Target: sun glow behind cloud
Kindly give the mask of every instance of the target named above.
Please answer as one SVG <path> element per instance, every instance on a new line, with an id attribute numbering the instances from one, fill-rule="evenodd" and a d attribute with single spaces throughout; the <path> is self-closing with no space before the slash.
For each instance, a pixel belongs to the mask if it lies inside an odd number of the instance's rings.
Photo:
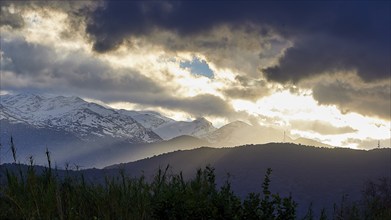
<path id="1" fill-rule="evenodd" d="M 272 119 L 259 122 L 268 126 L 276 126 L 286 130 L 295 136 L 300 136 L 310 138 L 315 138 L 331 145 L 338 146 L 342 146 L 344 141 L 349 138 L 366 139 L 370 138 L 377 139 L 385 139 L 390 138 L 390 123 L 385 120 L 368 117 L 355 113 L 342 114 L 335 106 L 319 106 L 310 94 L 304 95 L 297 95 L 293 94 L 288 91 L 277 92 L 269 96 L 254 102 L 242 100 L 233 100 L 232 103 L 236 111 L 248 111 L 251 115 Z M 313 131 L 307 130 L 299 130 L 289 124 L 293 120 L 310 121 L 323 121 L 331 124 L 337 128 L 341 127 L 348 126 L 356 130 L 355 132 L 343 134 L 327 135 L 323 135 Z M 347 147 L 356 147 L 356 144 L 348 144 Z"/>

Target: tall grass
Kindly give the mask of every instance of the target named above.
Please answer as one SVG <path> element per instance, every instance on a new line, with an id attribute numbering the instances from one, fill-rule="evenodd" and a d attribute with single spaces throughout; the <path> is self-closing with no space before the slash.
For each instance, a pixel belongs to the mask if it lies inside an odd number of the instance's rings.
<path id="1" fill-rule="evenodd" d="M 61 179 L 56 176 L 54 171 L 48 168 L 40 175 L 35 172 L 34 165 L 29 164 L 26 176 L 19 176 L 10 171 L 6 171 L 7 184 L 1 188 L 0 201 L 0 219 L 245 219 L 295 219 L 295 205 L 291 198 L 281 198 L 276 194 L 269 194 L 262 197 L 258 194 L 251 194 L 242 203 L 239 197 L 234 194 L 228 181 L 220 188 L 216 188 L 214 169 L 210 167 L 198 170 L 194 178 L 185 182 L 182 173 L 171 175 L 166 174 L 168 169 L 159 169 L 152 182 L 147 182 L 144 177 L 136 178 L 129 178 L 121 171 L 119 179 L 107 178 L 104 185 L 87 184 L 83 177 L 76 178 L 69 176 Z M 265 177 L 269 178 L 270 172 Z M 264 206 L 268 207 L 267 212 Z"/>

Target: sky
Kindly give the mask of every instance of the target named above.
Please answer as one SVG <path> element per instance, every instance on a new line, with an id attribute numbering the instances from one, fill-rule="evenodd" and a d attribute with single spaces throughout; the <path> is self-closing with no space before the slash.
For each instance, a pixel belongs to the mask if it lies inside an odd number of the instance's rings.
<path id="1" fill-rule="evenodd" d="M 217 127 L 236 120 L 241 120 L 256 126 L 274 127 L 286 131 L 290 136 L 311 138 L 336 146 L 368 149 L 376 147 L 379 139 L 382 146 L 390 146 L 391 119 L 390 34 L 391 3 L 387 1 L 163 1 L 1 1 L 0 27 L 1 93 L 29 93 L 71 95 L 106 104 L 114 108 L 141 110 L 153 110 L 178 120 L 190 120 L 204 116 Z"/>

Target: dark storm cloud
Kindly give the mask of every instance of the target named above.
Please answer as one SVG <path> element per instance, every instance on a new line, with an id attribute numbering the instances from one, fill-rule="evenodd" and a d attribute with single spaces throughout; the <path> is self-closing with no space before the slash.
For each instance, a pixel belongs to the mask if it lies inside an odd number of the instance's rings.
<path id="1" fill-rule="evenodd" d="M 187 112 L 195 116 L 207 115 L 214 116 L 228 116 L 233 114 L 234 110 L 223 100 L 217 96 L 209 95 L 199 95 L 194 97 L 186 98 L 174 96 L 171 88 L 163 86 L 133 69 L 125 68 L 115 68 L 104 62 L 96 58 L 89 56 L 81 51 L 74 51 L 71 53 L 61 52 L 61 54 L 54 49 L 43 45 L 29 43 L 21 38 L 15 38 L 11 40 L 1 39 L 2 64 L 1 67 L 1 89 L 5 90 L 30 91 L 46 93 L 53 93 L 74 95 L 91 98 L 108 102 L 128 102 L 155 107 L 162 107 L 173 110 L 179 110 Z"/>
<path id="2" fill-rule="evenodd" d="M 155 29 L 169 30 L 183 36 L 193 36 L 202 34 L 220 25 L 226 24 L 235 28 L 247 23 L 252 23 L 265 28 L 266 33 L 269 28 L 288 39 L 294 41 L 294 46 L 288 50 L 277 66 L 262 70 L 269 79 L 281 82 L 291 81 L 295 82 L 312 75 L 339 70 L 356 70 L 361 77 L 366 80 L 383 79 L 390 76 L 390 1 L 369 1 L 365 2 L 315 1 L 310 2 L 300 1 L 243 1 L 239 2 L 231 1 L 132 1 L 107 1 L 104 6 L 94 11 L 90 16 L 87 31 L 94 41 L 94 49 L 100 52 L 115 49 L 129 36 L 149 35 Z"/>
<path id="3" fill-rule="evenodd" d="M 284 56 L 280 60 L 277 66 L 264 69 L 267 78 L 275 81 L 282 82 L 290 81 L 295 83 L 303 79 L 317 74 L 356 70 L 359 76 L 366 81 L 371 81 L 377 79 L 382 79 L 390 77 L 390 50 L 384 49 L 390 46 L 389 40 L 383 40 L 384 44 L 357 40 L 351 39 L 340 39 L 333 36 L 318 36 L 307 39 L 299 39 L 292 48 L 287 49 Z"/>
<path id="4" fill-rule="evenodd" d="M 350 82 L 336 81 L 330 82 L 321 82 L 314 86 L 313 93 L 314 99 L 318 101 L 319 104 L 326 105 L 336 105 L 343 113 L 347 113 L 353 111 L 364 115 L 375 116 L 386 119 L 391 119 L 391 99 L 390 101 L 391 91 L 390 84 L 385 83 L 380 85 L 355 85 L 359 83 Z"/>
<path id="5" fill-rule="evenodd" d="M 304 130 L 310 130 L 323 135 L 334 135 L 357 132 L 355 131 L 358 131 L 348 126 L 340 127 L 336 127 L 329 123 L 320 121 L 299 120 L 295 120 L 290 122 L 291 125 L 293 129 Z"/>

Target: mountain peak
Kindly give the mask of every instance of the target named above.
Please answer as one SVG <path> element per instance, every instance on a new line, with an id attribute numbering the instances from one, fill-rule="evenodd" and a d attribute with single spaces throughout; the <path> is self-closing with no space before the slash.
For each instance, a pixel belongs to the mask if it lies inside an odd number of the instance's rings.
<path id="1" fill-rule="evenodd" d="M 238 120 L 237 120 L 235 121 L 234 121 L 223 126 L 224 127 L 250 127 L 252 126 L 242 121 Z"/>
<path id="2" fill-rule="evenodd" d="M 205 118 L 203 117 L 199 117 L 194 120 L 192 121 L 195 123 L 199 123 L 211 125 L 213 124 Z"/>
<path id="3" fill-rule="evenodd" d="M 95 103 L 89 103 L 78 97 L 54 96 L 43 96 L 25 93 L 27 94 L 22 94 L 2 96 L 1 104 L 5 107 L 1 113 L 1 118 L 7 120 L 17 123 L 27 124 L 32 126 L 36 129 L 53 129 L 59 131 L 71 132 L 81 139 L 85 140 L 108 137 L 118 139 L 125 140 L 132 143 L 161 141 L 161 138 L 153 132 L 147 129 L 137 122 L 130 116 L 121 114 L 113 109 L 105 107 Z"/>
<path id="4" fill-rule="evenodd" d="M 185 135 L 189 135 L 197 137 L 202 137 L 215 130 L 217 129 L 212 125 L 213 124 L 204 118 L 202 117 L 196 119 L 192 121 L 173 121 L 169 123 L 163 125 L 154 130 L 159 136 L 166 140 L 171 139 L 178 136 Z"/>

